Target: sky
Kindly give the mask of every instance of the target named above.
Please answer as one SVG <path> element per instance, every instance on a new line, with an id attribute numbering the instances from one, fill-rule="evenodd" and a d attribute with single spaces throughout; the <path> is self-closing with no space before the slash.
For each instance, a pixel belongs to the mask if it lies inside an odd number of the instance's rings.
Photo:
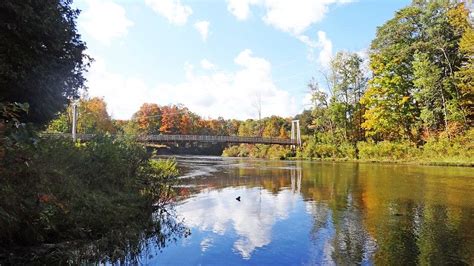
<path id="1" fill-rule="evenodd" d="M 285 117 L 293 116 L 308 108 L 308 83 L 313 76 L 323 85 L 319 72 L 327 70 L 331 57 L 340 50 L 356 52 L 365 58 L 371 41 L 375 36 L 376 28 L 392 17 L 397 10 L 409 4 L 408 0 L 203 0 L 76 0 L 73 5 L 81 10 L 78 20 L 78 29 L 88 48 L 86 53 L 95 59 L 86 75 L 89 97 L 103 97 L 107 103 L 109 113 L 116 119 L 129 119 L 143 103 L 156 103 L 160 105 L 181 104 L 205 118 L 215 118 L 219 117 L 240 119 L 257 118 L 259 108 L 263 117 L 274 115 Z"/>

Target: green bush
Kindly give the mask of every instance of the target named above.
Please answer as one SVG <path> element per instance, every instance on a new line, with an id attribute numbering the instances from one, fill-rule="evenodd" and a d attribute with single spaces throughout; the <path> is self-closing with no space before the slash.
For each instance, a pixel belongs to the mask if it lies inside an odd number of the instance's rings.
<path id="1" fill-rule="evenodd" d="M 298 155 L 305 158 L 322 158 L 320 159 L 329 158 L 344 158 L 351 159 L 356 158 L 356 151 L 352 144 L 345 142 L 340 143 L 342 144 L 324 143 L 318 142 L 317 138 L 312 138 L 305 142 L 301 150 Z"/>
<path id="2" fill-rule="evenodd" d="M 232 146 L 225 149 L 224 150 L 222 155 L 226 157 L 244 157 L 257 158 L 280 159 L 285 159 L 291 156 L 292 152 L 290 148 L 279 145 L 272 145 L 258 144 L 254 145 L 250 144 L 242 144 L 240 145 Z"/>
<path id="3" fill-rule="evenodd" d="M 397 142 L 383 141 L 376 143 L 372 141 L 365 142 L 358 142 L 357 146 L 359 153 L 359 158 L 365 160 L 389 161 L 392 160 L 411 160 L 417 158 L 419 155 L 419 151 L 415 145 L 409 142 Z"/>
<path id="4" fill-rule="evenodd" d="M 231 146 L 226 148 L 225 148 L 222 155 L 226 157 L 239 157 L 240 151 L 239 146 Z"/>
<path id="5" fill-rule="evenodd" d="M 463 135 L 459 135 L 450 139 L 446 137 L 431 138 L 427 141 L 423 147 L 422 152 L 423 159 L 433 161 L 453 161 L 470 163 L 474 163 L 474 129 L 471 129 Z"/>
<path id="6" fill-rule="evenodd" d="M 68 243 L 80 250 L 78 243 L 95 241 L 97 248 L 101 248 L 103 252 L 93 252 L 90 244 L 85 250 L 95 256 L 104 255 L 97 259 L 109 259 L 113 261 L 126 256 L 131 252 L 139 250 L 145 240 L 144 236 L 155 237 L 159 245 L 164 245 L 162 233 L 166 222 L 172 225 L 168 232 L 185 233 L 184 228 L 170 220 L 159 219 L 165 205 L 173 196 L 172 184 L 176 181 L 177 172 L 176 163 L 172 161 L 153 161 L 143 146 L 136 144 L 133 140 L 116 139 L 106 136 L 100 136 L 89 142 L 80 144 L 64 138 L 47 139 L 33 138 L 31 142 L 17 142 L 17 145 L 7 147 L 4 159 L 0 164 L 0 256 L 22 247 L 43 247 L 38 250 L 44 250 L 43 244 L 55 244 Z"/>
<path id="7" fill-rule="evenodd" d="M 355 159 L 357 158 L 357 154 L 354 145 L 350 144 L 351 143 L 344 142 L 338 146 L 338 155 L 340 158 Z"/>

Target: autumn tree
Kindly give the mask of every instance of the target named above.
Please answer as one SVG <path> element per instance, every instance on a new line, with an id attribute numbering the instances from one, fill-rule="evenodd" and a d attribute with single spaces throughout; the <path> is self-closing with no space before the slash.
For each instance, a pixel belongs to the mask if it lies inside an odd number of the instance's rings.
<path id="1" fill-rule="evenodd" d="M 183 112 L 185 112 L 175 105 L 171 105 L 169 106 L 165 106 L 161 107 L 161 111 L 162 115 L 160 130 L 161 133 L 170 134 L 178 134 L 180 130 L 181 117 Z"/>
<path id="2" fill-rule="evenodd" d="M 136 121 L 138 130 L 141 134 L 159 134 L 161 125 L 161 119 L 162 113 L 160 108 L 157 104 L 151 103 L 144 103 L 136 113 L 132 116 L 132 120 Z"/>
<path id="3" fill-rule="evenodd" d="M 460 104 L 466 119 L 466 126 L 471 127 L 474 125 L 474 30 L 472 25 L 469 20 L 469 12 L 463 3 L 461 3 L 448 11 L 449 22 L 452 26 L 457 34 L 462 36 L 459 42 L 459 52 L 461 61 L 455 72 L 455 82 L 460 94 Z"/>
<path id="4" fill-rule="evenodd" d="M 81 99 L 77 104 L 78 111 L 77 126 L 77 132 L 90 134 L 97 133 L 115 133 L 115 127 L 110 116 L 107 111 L 107 106 L 105 102 L 102 98 L 95 97 L 90 99 Z M 70 105 L 66 110 L 59 115 L 57 119 L 51 121 L 47 130 L 52 132 L 69 133 L 72 129 L 72 109 Z"/>

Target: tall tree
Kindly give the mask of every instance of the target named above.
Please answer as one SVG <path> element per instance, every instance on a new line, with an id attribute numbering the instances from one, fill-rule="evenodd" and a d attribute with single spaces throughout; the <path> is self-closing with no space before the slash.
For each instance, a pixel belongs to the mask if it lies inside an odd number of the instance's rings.
<path id="1" fill-rule="evenodd" d="M 338 52 L 335 57 L 331 60 L 331 69 L 330 80 L 333 94 L 331 99 L 330 110 L 333 120 L 337 126 L 343 129 L 345 139 L 354 142 L 361 139 L 360 132 L 360 120 L 356 120 L 356 118 L 361 116 L 356 116 L 361 110 L 360 99 L 365 89 L 366 83 L 366 78 L 362 70 L 362 60 L 358 54 L 346 52 Z"/>
<path id="2" fill-rule="evenodd" d="M 84 78 L 83 74 L 89 63 L 89 57 L 84 54 L 86 47 L 85 43 L 81 40 L 76 28 L 76 21 L 79 11 L 71 7 L 71 0 L 46 0 L 42 1 L 30 0 L 1 0 L 0 6 L 0 101 L 13 102 L 29 102 L 30 108 L 26 121 L 37 123 L 43 123 L 51 119 L 59 112 L 65 109 L 70 98 L 78 97 L 79 91 L 84 88 Z"/>
<path id="3" fill-rule="evenodd" d="M 455 73 L 455 82 L 460 94 L 460 104 L 466 119 L 466 126 L 471 127 L 474 125 L 474 29 L 469 20 L 469 12 L 464 3 L 460 3 L 456 7 L 449 10 L 448 14 L 449 22 L 452 26 L 457 34 L 462 36 L 459 42 L 459 49 L 461 60 L 460 64 Z"/>
<path id="4" fill-rule="evenodd" d="M 454 21 L 459 21 L 459 16 L 450 20 L 450 13 L 460 6 L 448 1 L 432 1 L 416 0 L 409 6 L 398 11 L 394 17 L 378 29 L 376 36 L 371 45 L 370 56 L 370 65 L 373 75 L 368 88 L 361 101 L 367 109 L 364 115 L 365 121 L 362 126 L 366 129 L 367 135 L 380 139 L 398 140 L 407 137 L 414 141 L 419 141 L 420 132 L 426 128 L 426 123 L 430 120 L 430 128 L 439 129 L 446 129 L 450 123 L 465 123 L 465 115 L 461 104 L 462 96 L 458 87 L 455 83 L 454 71 L 460 67 L 463 61 L 459 51 L 459 43 L 463 32 L 456 27 Z M 458 12 L 462 18 L 462 12 Z"/>

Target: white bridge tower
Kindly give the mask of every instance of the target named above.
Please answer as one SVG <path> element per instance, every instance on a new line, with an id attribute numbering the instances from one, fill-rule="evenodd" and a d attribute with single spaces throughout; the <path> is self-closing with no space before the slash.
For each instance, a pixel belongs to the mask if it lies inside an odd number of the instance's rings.
<path id="1" fill-rule="evenodd" d="M 301 142 L 300 125 L 299 120 L 292 120 L 291 125 L 291 140 L 296 140 L 298 146 L 301 146 Z"/>

